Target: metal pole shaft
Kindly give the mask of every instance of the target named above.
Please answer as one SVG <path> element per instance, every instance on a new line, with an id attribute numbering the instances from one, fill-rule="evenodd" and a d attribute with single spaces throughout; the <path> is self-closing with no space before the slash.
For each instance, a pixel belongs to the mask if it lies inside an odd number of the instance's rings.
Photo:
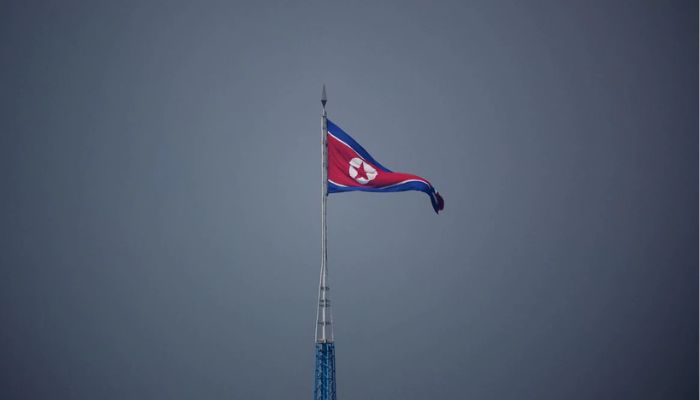
<path id="1" fill-rule="evenodd" d="M 322 116 L 322 188 L 322 255 L 322 268 L 324 277 L 323 284 L 327 284 L 327 202 L 327 164 L 328 160 L 327 147 L 327 115 L 324 104 Z M 324 324 L 328 323 L 328 315 L 326 315 L 328 309 L 327 305 L 323 307 L 323 320 Z M 325 337 L 327 331 L 326 326 L 324 325 L 323 333 L 325 342 L 328 338 Z M 327 286 L 322 289 L 327 292 Z"/>
<path id="2" fill-rule="evenodd" d="M 319 304 L 315 337 L 318 342 L 325 343 L 334 339 L 327 337 L 329 321 L 328 309 L 329 305 L 327 297 L 328 286 L 327 285 L 327 229 L 326 216 L 327 194 L 327 115 L 325 107 L 326 102 L 325 85 L 324 85 L 321 102 L 323 106 L 321 120 L 322 124 L 321 137 L 322 152 L 321 175 L 321 193 L 322 197 L 321 208 L 321 267 L 319 283 Z M 321 330 L 319 336 L 319 326 Z"/>
<path id="3" fill-rule="evenodd" d="M 323 159 L 322 164 L 322 252 L 323 250 L 322 259 L 322 265 L 325 269 L 327 266 L 327 247 L 326 249 L 327 237 L 326 210 L 327 202 L 327 164 L 328 160 L 327 149 L 327 120 L 326 111 L 324 107 L 322 118 L 322 155 Z"/>

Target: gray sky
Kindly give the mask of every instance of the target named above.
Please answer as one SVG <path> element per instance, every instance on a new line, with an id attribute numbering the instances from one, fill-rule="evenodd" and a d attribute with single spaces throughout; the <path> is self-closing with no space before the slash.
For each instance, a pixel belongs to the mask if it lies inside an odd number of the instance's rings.
<path id="1" fill-rule="evenodd" d="M 698 124 L 698 4 L 691 1 L 481 1 L 445 2 L 130 2 L 4 1 L 0 7 L 0 394 L 3 399 L 236 399 L 311 398 L 313 377 L 313 340 L 320 244 L 319 153 L 321 83 L 327 83 L 329 116 L 390 169 L 426 176 L 446 198 L 446 212 L 436 217 L 424 193 L 332 195 L 329 201 L 329 263 L 336 336 L 339 399 L 698 399 Z"/>

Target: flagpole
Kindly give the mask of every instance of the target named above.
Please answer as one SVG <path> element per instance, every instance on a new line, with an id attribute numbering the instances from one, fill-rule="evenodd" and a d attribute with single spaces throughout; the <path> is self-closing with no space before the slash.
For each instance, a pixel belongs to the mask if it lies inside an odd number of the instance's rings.
<path id="1" fill-rule="evenodd" d="M 321 142 L 322 146 L 321 181 L 321 193 L 322 197 L 321 208 L 321 267 L 319 285 L 319 305 L 317 318 L 316 333 L 315 337 L 317 342 L 324 343 L 333 341 L 332 332 L 328 338 L 328 329 L 330 324 L 328 310 L 330 303 L 327 297 L 328 286 L 327 281 L 327 225 L 326 218 L 327 214 L 326 210 L 327 204 L 327 162 L 328 158 L 327 151 L 327 113 L 325 107 L 327 100 L 325 87 L 324 83 L 321 98 L 322 110 L 321 123 L 322 121 Z M 319 324 L 321 325 L 320 334 L 319 333 Z"/>

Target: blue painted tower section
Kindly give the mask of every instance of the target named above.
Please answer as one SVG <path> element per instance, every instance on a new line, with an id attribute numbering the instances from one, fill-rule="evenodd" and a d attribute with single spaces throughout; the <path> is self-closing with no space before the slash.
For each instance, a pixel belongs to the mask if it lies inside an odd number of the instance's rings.
<path id="1" fill-rule="evenodd" d="M 314 400 L 336 400 L 335 358 L 335 352 L 334 343 L 316 343 L 315 371 Z"/>

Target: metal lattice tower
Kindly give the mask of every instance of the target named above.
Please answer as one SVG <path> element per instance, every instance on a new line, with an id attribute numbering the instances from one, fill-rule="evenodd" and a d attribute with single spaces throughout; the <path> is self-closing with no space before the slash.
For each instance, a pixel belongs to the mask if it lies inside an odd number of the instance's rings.
<path id="1" fill-rule="evenodd" d="M 315 351 L 314 400 L 336 400 L 335 357 L 335 353 L 331 307 L 329 296 L 326 237 L 327 232 L 326 215 L 327 191 L 327 118 L 325 107 L 327 101 L 325 88 L 324 84 L 321 97 L 322 109 L 322 202 L 321 223 L 322 227 L 321 244 L 321 269 L 320 273 L 318 303 L 315 334 Z"/>

